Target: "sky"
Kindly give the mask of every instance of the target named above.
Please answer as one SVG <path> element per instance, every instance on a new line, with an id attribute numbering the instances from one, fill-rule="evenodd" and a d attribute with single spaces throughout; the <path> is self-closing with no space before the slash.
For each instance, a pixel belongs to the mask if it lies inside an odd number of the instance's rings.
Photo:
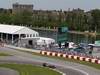
<path id="1" fill-rule="evenodd" d="M 36 10 L 40 9 L 47 10 L 60 10 L 60 9 L 64 10 L 68 10 L 68 8 L 72 9 L 75 8 L 73 9 L 80 8 L 86 10 L 86 11 L 97 8 L 100 8 L 100 0 L 0 0 L 0 8 L 12 8 L 12 4 L 18 2 L 20 4 L 33 4 L 34 5 L 34 9 L 38 9 Z"/>

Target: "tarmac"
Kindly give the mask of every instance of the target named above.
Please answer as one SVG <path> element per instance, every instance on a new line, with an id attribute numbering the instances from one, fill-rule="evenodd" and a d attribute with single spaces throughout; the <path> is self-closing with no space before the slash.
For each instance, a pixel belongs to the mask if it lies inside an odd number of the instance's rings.
<path id="1" fill-rule="evenodd" d="M 0 68 L 0 75 L 18 75 L 20 74 L 16 71 L 8 68 Z"/>
<path id="2" fill-rule="evenodd" d="M 11 62 L 12 64 L 12 62 L 23 63 L 25 64 L 26 62 L 26 64 L 31 63 L 29 64 L 34 64 L 35 61 L 36 63 L 39 62 L 44 63 L 45 62 L 49 64 L 53 64 L 53 65 L 57 66 L 57 69 L 65 73 L 67 74 L 65 75 L 74 75 L 72 74 L 77 75 L 100 75 L 100 70 L 98 70 L 94 68 L 87 66 L 75 63 L 61 60 L 58 59 L 54 60 L 56 59 L 46 57 L 33 55 L 25 52 L 21 52 L 17 50 L 6 48 L 0 48 L 0 51 L 3 52 L 9 53 L 13 55 L 14 56 L 4 57 L 0 57 L 0 62 L 3 61 L 7 62 Z"/>

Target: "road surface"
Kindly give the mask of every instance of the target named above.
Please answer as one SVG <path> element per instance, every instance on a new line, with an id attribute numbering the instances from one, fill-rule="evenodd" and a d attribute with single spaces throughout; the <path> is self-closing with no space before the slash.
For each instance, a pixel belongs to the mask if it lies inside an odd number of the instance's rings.
<path id="1" fill-rule="evenodd" d="M 0 68 L 0 75 L 18 75 L 20 74 L 16 71 L 11 69 L 5 68 Z"/>
<path id="2" fill-rule="evenodd" d="M 17 50 L 6 48 L 0 48 L 0 52 L 3 52 L 11 54 L 14 56 L 2 57 L 0 57 L 0 61 L 5 62 L 11 62 L 22 63 L 26 64 L 25 63 L 31 64 L 35 63 L 33 64 L 40 63 L 44 63 L 44 62 L 58 66 L 57 67 L 57 69 L 65 73 L 67 74 L 65 75 L 74 75 L 72 74 L 77 75 L 100 75 L 100 71 L 91 67 L 90 67 L 83 65 L 71 62 L 69 62 L 57 59 L 55 60 L 56 59 L 46 57 L 34 55 L 24 52 L 21 52 Z"/>

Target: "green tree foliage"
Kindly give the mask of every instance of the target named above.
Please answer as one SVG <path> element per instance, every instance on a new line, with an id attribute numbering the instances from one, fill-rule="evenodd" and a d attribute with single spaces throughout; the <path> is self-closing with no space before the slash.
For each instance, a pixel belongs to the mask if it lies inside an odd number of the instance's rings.
<path id="1" fill-rule="evenodd" d="M 96 31 L 100 31 L 100 10 L 98 9 L 93 10 L 91 12 L 92 18 L 92 22 L 91 29 L 95 31 L 96 29 Z"/>
<path id="2" fill-rule="evenodd" d="M 12 15 L 12 21 L 14 24 L 21 25 L 32 25 L 32 13 L 25 11 L 24 12 L 18 13 Z"/>
<path id="3" fill-rule="evenodd" d="M 83 31 L 96 31 L 100 32 L 100 11 L 99 9 L 95 9 L 88 12 L 84 12 L 84 10 L 78 9 L 74 9 L 71 11 L 65 11 L 63 12 L 62 10 L 58 11 L 38 11 L 38 12 L 34 10 L 34 11 L 35 12 L 31 13 L 27 11 L 25 11 L 18 13 L 11 14 L 13 13 L 9 12 L 5 11 L 7 10 L 1 9 L 0 10 L 0 23 L 5 24 L 9 24 L 22 25 L 26 25 L 36 27 L 34 26 L 39 27 L 50 27 L 52 28 L 57 27 L 61 25 L 67 26 L 70 30 Z"/>
<path id="4" fill-rule="evenodd" d="M 10 14 L 6 13 L 1 13 L 0 16 L 0 23 L 7 24 L 11 24 L 11 18 Z"/>

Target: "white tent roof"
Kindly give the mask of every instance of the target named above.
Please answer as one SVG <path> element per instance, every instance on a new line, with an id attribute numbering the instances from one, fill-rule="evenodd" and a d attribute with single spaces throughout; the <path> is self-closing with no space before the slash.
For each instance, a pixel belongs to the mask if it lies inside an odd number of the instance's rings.
<path id="1" fill-rule="evenodd" d="M 51 38 L 42 37 L 38 37 L 41 39 L 37 40 L 37 44 L 40 45 L 46 44 L 50 44 L 55 42 L 55 40 Z"/>
<path id="2" fill-rule="evenodd" d="M 44 40 L 47 41 L 45 40 L 49 41 L 48 40 L 56 42 L 55 41 L 55 40 L 51 38 L 42 37 L 38 37 L 41 39 L 39 40 Z"/>
<path id="3" fill-rule="evenodd" d="M 33 33 L 38 34 L 39 34 L 39 33 L 29 28 L 22 26 L 9 25 L 0 24 L 0 33 L 4 33 L 13 34 L 35 34 Z"/>

